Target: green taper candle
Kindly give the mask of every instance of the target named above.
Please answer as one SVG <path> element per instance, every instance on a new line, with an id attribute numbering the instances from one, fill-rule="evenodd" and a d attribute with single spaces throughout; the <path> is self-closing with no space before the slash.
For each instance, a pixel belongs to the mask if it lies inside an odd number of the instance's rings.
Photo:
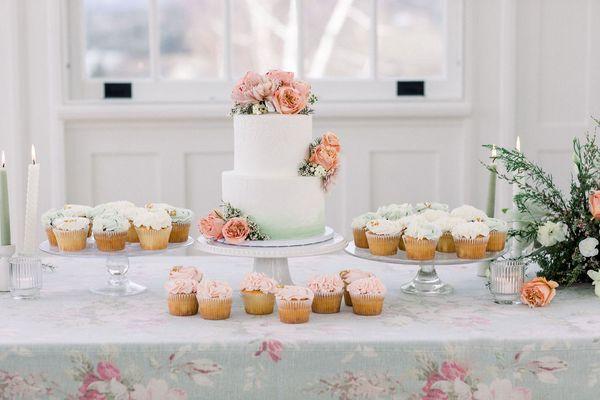
<path id="1" fill-rule="evenodd" d="M 0 179 L 0 245 L 5 246 L 11 244 L 10 219 L 8 190 L 7 173 L 5 165 L 5 154 L 3 150 L 1 154 Z"/>

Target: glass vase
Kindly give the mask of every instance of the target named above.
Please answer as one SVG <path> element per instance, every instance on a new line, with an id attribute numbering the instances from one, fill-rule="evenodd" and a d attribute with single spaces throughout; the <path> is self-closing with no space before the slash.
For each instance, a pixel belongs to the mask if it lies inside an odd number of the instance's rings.
<path id="1" fill-rule="evenodd" d="M 32 299 L 38 297 L 42 286 L 42 263 L 40 258 L 24 256 L 15 256 L 10 259 L 9 277 L 10 291 L 13 298 L 18 299 Z"/>
<path id="2" fill-rule="evenodd" d="M 490 291 L 495 302 L 499 304 L 519 304 L 521 292 L 524 283 L 525 273 L 525 264 L 519 260 L 496 260 L 490 264 L 489 287 Z"/>

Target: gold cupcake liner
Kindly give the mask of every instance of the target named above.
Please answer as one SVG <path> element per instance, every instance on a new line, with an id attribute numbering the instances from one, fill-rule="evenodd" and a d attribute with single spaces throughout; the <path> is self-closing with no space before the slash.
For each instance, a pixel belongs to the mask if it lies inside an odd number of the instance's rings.
<path id="1" fill-rule="evenodd" d="M 139 243 L 139 238 L 136 230 L 135 227 L 131 221 L 130 222 L 130 226 L 127 232 L 127 236 L 126 241 L 130 243 Z"/>
<path id="2" fill-rule="evenodd" d="M 169 238 L 169 243 L 182 243 L 188 240 L 191 223 L 173 223 L 171 232 Z"/>
<path id="3" fill-rule="evenodd" d="M 292 324 L 296 324 L 305 323 L 309 321 L 311 310 L 311 300 L 300 300 L 290 301 L 280 300 L 278 304 L 278 310 L 279 318 L 282 323 Z"/>
<path id="4" fill-rule="evenodd" d="M 45 230 L 49 244 L 52 246 L 58 246 L 57 240 L 52 228 L 51 227 L 47 227 Z"/>
<path id="5" fill-rule="evenodd" d="M 163 228 L 159 230 L 156 230 L 142 226 L 143 227 L 136 227 L 136 231 L 138 235 L 140 241 L 140 245 L 143 250 L 161 250 L 167 248 L 169 242 L 169 238 L 172 227 Z"/>
<path id="6" fill-rule="evenodd" d="M 405 244 L 403 239 L 404 235 L 402 234 L 399 241 L 398 248 L 399 250 L 406 251 L 406 249 Z"/>
<path id="7" fill-rule="evenodd" d="M 64 231 L 56 229 L 53 229 L 53 232 L 56 238 L 58 247 L 62 251 L 68 252 L 84 250 L 87 244 L 87 228 L 76 231 Z"/>
<path id="8" fill-rule="evenodd" d="M 345 292 L 341 291 L 338 293 L 315 293 L 315 295 L 312 304 L 312 312 L 320 314 L 331 314 L 340 312 L 341 302 L 344 293 Z"/>
<path id="9" fill-rule="evenodd" d="M 358 315 L 369 316 L 373 316 L 381 314 L 383 308 L 384 298 L 383 296 L 363 295 L 355 295 L 357 296 L 352 296 L 353 312 Z"/>
<path id="10" fill-rule="evenodd" d="M 249 291 L 241 290 L 242 296 L 246 313 L 253 315 L 268 315 L 273 313 L 275 301 L 275 296 L 269 293 L 267 294 L 257 290 L 253 291 Z"/>
<path id="11" fill-rule="evenodd" d="M 415 260 L 429 260 L 434 259 L 437 245 L 437 241 L 433 240 L 423 239 L 418 239 L 408 236 L 404 235 L 403 238 L 406 248 L 406 255 L 408 259 Z"/>
<path id="12" fill-rule="evenodd" d="M 454 240 L 450 232 L 444 232 L 438 241 L 437 246 L 437 251 L 445 253 L 454 253 L 456 252 L 456 248 Z"/>
<path id="13" fill-rule="evenodd" d="M 127 233 L 126 231 L 122 232 L 94 232 L 94 239 L 96 243 L 98 250 L 106 252 L 119 251 L 125 248 Z"/>
<path id="14" fill-rule="evenodd" d="M 346 288 L 347 288 L 347 285 L 344 289 L 344 293 L 343 295 L 346 306 L 352 307 L 352 302 L 351 297 L 349 293 Z"/>
<path id="15" fill-rule="evenodd" d="M 490 231 L 489 238 L 486 249 L 488 251 L 494 252 L 498 252 L 504 250 L 507 236 L 507 232 L 494 231 Z"/>
<path id="16" fill-rule="evenodd" d="M 381 256 L 388 256 L 395 255 L 398 250 L 399 241 L 401 237 L 399 234 L 393 235 L 377 235 L 367 231 L 366 234 L 370 251 L 372 255 Z"/>
<path id="17" fill-rule="evenodd" d="M 489 237 L 480 237 L 476 239 L 471 239 L 455 238 L 456 250 L 458 257 L 464 259 L 479 259 L 484 258 L 486 254 L 486 250 Z"/>
<path id="18" fill-rule="evenodd" d="M 370 247 L 369 246 L 368 241 L 366 236 L 366 232 L 364 228 L 354 228 L 353 231 L 354 242 L 356 247 L 358 248 L 362 248 L 366 249 Z"/>
<path id="19" fill-rule="evenodd" d="M 197 298 L 195 292 L 190 294 L 169 294 L 168 299 L 168 307 L 170 315 L 179 316 L 189 316 L 197 314 L 199 306 Z"/>
<path id="20" fill-rule="evenodd" d="M 203 319 L 210 320 L 221 320 L 228 319 L 230 316 L 232 305 L 233 300 L 230 296 L 230 298 L 198 298 L 199 310 L 200 315 Z"/>

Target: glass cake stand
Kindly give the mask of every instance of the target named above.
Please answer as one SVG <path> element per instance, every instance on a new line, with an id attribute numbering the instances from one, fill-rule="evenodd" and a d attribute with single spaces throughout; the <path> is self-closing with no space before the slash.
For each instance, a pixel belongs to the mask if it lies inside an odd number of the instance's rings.
<path id="1" fill-rule="evenodd" d="M 86 249 L 74 252 L 62 252 L 57 247 L 51 246 L 47 240 L 41 243 L 39 247 L 42 252 L 52 255 L 63 257 L 98 258 L 105 258 L 105 263 L 109 278 L 104 285 L 90 288 L 93 293 L 114 297 L 129 296 L 141 293 L 145 291 L 146 287 L 131 281 L 127 276 L 130 264 L 129 259 L 133 257 L 152 256 L 187 247 L 193 244 L 195 240 L 189 236 L 187 242 L 177 243 L 169 243 L 167 249 L 161 250 L 143 250 L 138 243 L 128 243 L 123 251 L 109 252 L 104 252 L 97 249 L 95 242 L 93 238 L 88 238 Z"/>
<path id="2" fill-rule="evenodd" d="M 434 296 L 452 293 L 453 287 L 446 283 L 442 282 L 437 273 L 436 266 L 445 265 L 462 265 L 490 261 L 500 257 L 508 252 L 506 250 L 499 252 L 490 252 L 486 253 L 486 257 L 482 259 L 461 259 L 454 253 L 446 253 L 436 252 L 436 256 L 433 260 L 421 261 L 408 259 L 404 251 L 399 250 L 397 254 L 393 256 L 373 256 L 368 249 L 357 248 L 352 240 L 346 247 L 344 251 L 356 257 L 378 262 L 408 265 L 418 265 L 419 269 L 413 279 L 409 282 L 401 286 L 401 290 L 405 293 L 426 296 Z"/>

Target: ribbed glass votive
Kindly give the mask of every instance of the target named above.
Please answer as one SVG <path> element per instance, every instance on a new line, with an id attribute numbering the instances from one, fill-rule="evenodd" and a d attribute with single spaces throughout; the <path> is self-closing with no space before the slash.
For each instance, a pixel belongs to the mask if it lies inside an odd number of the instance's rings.
<path id="1" fill-rule="evenodd" d="M 40 258 L 35 257 L 15 256 L 10 259 L 10 265 L 9 274 L 10 278 L 9 287 L 12 297 L 16 299 L 30 299 L 38 297 L 42 286 L 42 263 Z"/>
<path id="2" fill-rule="evenodd" d="M 490 265 L 489 288 L 495 302 L 501 304 L 516 304 L 520 303 L 520 294 L 524 283 L 525 273 L 525 264 L 519 260 L 495 260 Z"/>

